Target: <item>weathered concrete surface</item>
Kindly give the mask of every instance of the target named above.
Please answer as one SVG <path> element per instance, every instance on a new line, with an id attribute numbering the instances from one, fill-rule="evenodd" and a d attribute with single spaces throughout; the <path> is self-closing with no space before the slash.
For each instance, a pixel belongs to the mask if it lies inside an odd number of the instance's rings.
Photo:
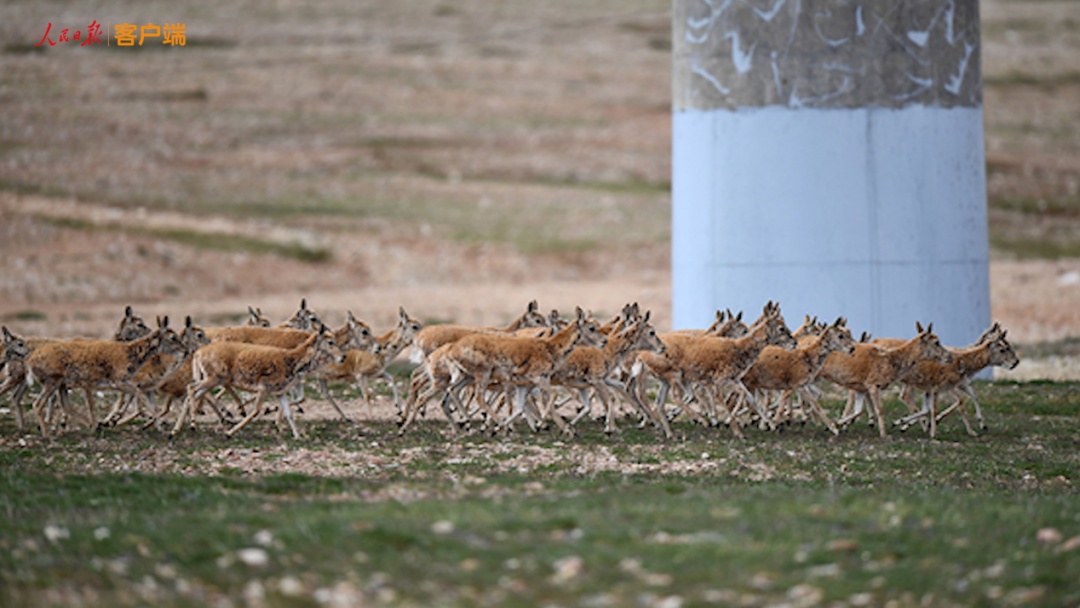
<path id="1" fill-rule="evenodd" d="M 674 110 L 772 106 L 829 108 L 902 107 L 915 104 L 939 107 L 981 106 L 981 78 L 978 0 L 905 0 L 900 2 L 837 0 L 694 0 L 674 3 Z"/>
<path id="2" fill-rule="evenodd" d="M 981 109 L 975 108 L 939 108 L 915 106 L 908 108 L 829 109 L 769 107 L 736 110 L 688 110 L 674 115 L 673 212 L 673 324 L 678 328 L 707 326 L 717 308 L 734 308 L 756 313 L 767 300 L 779 300 L 791 320 L 810 314 L 830 319 L 847 315 L 853 328 L 880 336 L 912 336 L 915 320 L 934 323 L 942 339 L 955 346 L 972 342 L 989 323 L 988 251 Z"/>
<path id="3" fill-rule="evenodd" d="M 824 0 L 677 0 L 674 7 L 673 226 L 673 326 L 704 327 L 718 307 L 757 311 L 766 300 L 779 300 L 789 315 L 849 316 L 853 328 L 884 336 L 912 335 L 915 320 L 933 323 L 947 344 L 971 343 L 989 323 L 988 251 L 977 0 L 899 0 L 892 2 Z"/>

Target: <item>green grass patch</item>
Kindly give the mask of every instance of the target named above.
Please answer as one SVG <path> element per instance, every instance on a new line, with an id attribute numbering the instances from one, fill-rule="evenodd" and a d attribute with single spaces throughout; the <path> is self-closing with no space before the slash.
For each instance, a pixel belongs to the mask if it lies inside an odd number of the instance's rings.
<path id="1" fill-rule="evenodd" d="M 1027 214 L 1031 214 L 1064 217 L 1075 217 L 1080 216 L 1080 199 L 1026 198 L 998 198 L 991 201 L 992 206 L 999 209 Z"/>
<path id="2" fill-rule="evenodd" d="M 1080 498 L 1079 383 L 976 383 L 990 431 L 970 438 L 955 419 L 945 421 L 935 442 L 916 429 L 883 441 L 861 423 L 834 437 L 817 427 L 792 427 L 780 435 L 747 428 L 747 440 L 734 440 L 729 432 L 675 421 L 676 440 L 667 441 L 624 420 L 619 435 L 606 437 L 598 423 L 584 422 L 573 440 L 547 433 L 448 438 L 440 420 L 427 420 L 401 438 L 389 422 L 367 421 L 361 439 L 354 425 L 301 420 L 306 436 L 298 441 L 276 435 L 270 422 L 258 421 L 231 440 L 209 426 L 171 440 L 130 428 L 94 432 L 74 430 L 52 441 L 15 434 L 10 417 L 0 420 L 0 582 L 10 605 L 186 605 L 260 600 L 271 606 L 329 603 L 396 605 L 842 605 L 1076 605 L 1080 596 Z M 326 452 L 335 455 L 302 472 L 286 466 Z M 162 463 L 159 474 L 122 471 L 147 459 Z M 278 468 L 252 474 L 251 462 Z M 903 407 L 889 398 L 888 413 L 899 414 Z M 835 413 L 841 403 L 827 398 L 826 406 Z"/>
<path id="3" fill-rule="evenodd" d="M 15 311 L 3 317 L 8 320 L 21 321 L 42 321 L 47 319 L 47 314 L 42 311 L 30 309 Z"/>
<path id="4" fill-rule="evenodd" d="M 3 46 L 4 54 L 20 55 L 43 54 L 47 48 L 43 45 L 39 46 L 33 43 L 10 43 Z"/>
<path id="5" fill-rule="evenodd" d="M 1055 341 L 1020 345 L 1017 347 L 1017 351 L 1021 358 L 1034 358 L 1039 359 L 1053 356 L 1062 357 L 1080 357 L 1080 338 L 1071 337 Z"/>
<path id="6" fill-rule="evenodd" d="M 103 230 L 123 232 L 128 234 L 150 236 L 169 240 L 196 248 L 257 254 L 269 254 L 315 264 L 326 262 L 332 258 L 332 250 L 326 247 L 310 245 L 294 241 L 285 243 L 245 236 L 203 232 L 184 229 L 158 229 L 98 224 L 75 218 L 40 217 L 41 220 L 55 226 L 83 230 Z"/>
<path id="7" fill-rule="evenodd" d="M 1051 74 L 1036 74 L 1028 72 L 1010 71 L 1004 74 L 984 77 L 984 85 L 991 87 L 1029 87 L 1050 88 L 1080 84 L 1080 72 L 1074 71 L 1069 71 Z"/>
<path id="8" fill-rule="evenodd" d="M 1001 235 L 990 234 L 990 246 L 998 250 L 1011 253 L 1021 258 L 1037 258 L 1048 259 L 1080 257 L 1080 242 L 1072 241 L 1053 240 L 1045 238 L 1008 237 Z"/>

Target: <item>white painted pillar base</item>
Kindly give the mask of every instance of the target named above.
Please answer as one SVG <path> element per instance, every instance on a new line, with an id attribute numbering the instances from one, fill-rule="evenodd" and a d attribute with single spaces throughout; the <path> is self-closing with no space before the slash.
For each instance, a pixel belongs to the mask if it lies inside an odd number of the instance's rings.
<path id="1" fill-rule="evenodd" d="M 970 344 L 990 323 L 982 107 L 935 107 L 911 104 L 902 108 L 791 108 L 777 105 L 733 109 L 678 109 L 673 116 L 673 319 L 675 328 L 706 327 L 717 309 L 744 310 L 753 317 L 767 300 L 778 300 L 793 326 L 807 313 L 828 320 L 845 315 L 856 336 L 865 329 L 877 336 L 901 337 L 914 335 L 914 321 L 933 322 L 944 344 Z"/>

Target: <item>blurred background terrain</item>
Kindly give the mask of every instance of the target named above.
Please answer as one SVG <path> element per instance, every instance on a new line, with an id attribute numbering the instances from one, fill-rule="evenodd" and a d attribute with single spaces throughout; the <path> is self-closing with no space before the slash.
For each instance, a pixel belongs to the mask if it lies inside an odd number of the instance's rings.
<path id="1" fill-rule="evenodd" d="M 670 3 L 653 0 L 520 2 L 446 1 L 365 2 L 46 2 L 14 0 L 0 9 L 0 322 L 26 334 L 106 334 L 129 303 L 141 314 L 194 315 L 201 323 L 237 323 L 250 303 L 280 321 L 304 298 L 335 323 L 350 309 L 379 328 L 391 324 L 399 304 L 421 319 L 494 324 L 515 314 L 530 300 L 565 310 L 578 303 L 604 315 L 633 299 L 652 309 L 662 328 L 670 319 Z M 981 5 L 993 312 L 1031 361 L 1017 371 L 1027 377 L 1076 378 L 1080 348 L 1080 2 L 984 0 Z M 102 24 L 184 24 L 186 46 L 167 46 L 152 38 L 132 48 L 72 43 L 36 46 L 52 22 L 49 38 L 57 42 L 62 28 L 83 31 L 94 20 Z M 791 322 L 807 311 L 784 310 Z"/>

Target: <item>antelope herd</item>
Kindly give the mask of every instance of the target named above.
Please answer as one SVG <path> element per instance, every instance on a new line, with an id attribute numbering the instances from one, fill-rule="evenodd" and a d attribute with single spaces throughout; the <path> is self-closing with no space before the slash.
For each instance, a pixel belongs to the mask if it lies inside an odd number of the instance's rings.
<path id="1" fill-rule="evenodd" d="M 970 435 L 976 434 L 966 416 L 965 401 L 973 403 L 979 428 L 987 428 L 970 380 L 988 366 L 1016 367 L 1018 358 L 998 323 L 991 326 L 972 346 L 944 348 L 930 326 L 916 325 L 917 334 L 909 339 L 854 339 L 843 317 L 827 324 L 807 316 L 799 328 L 790 331 L 777 304 L 769 302 L 756 320 L 745 324 L 742 313 L 718 311 L 710 328 L 659 333 L 651 324 L 650 314 L 629 303 L 614 317 L 601 321 L 579 308 L 568 318 L 539 312 L 536 300 L 528 304 L 522 315 L 503 327 L 422 324 L 400 308 L 396 325 L 381 336 L 349 312 L 342 328 L 328 329 L 303 299 L 297 314 L 274 328 L 258 308 L 249 308 L 247 326 L 199 328 L 188 316 L 178 332 L 161 316 L 152 329 L 127 306 L 113 339 L 22 338 L 3 327 L 0 396 L 8 395 L 18 429 L 25 429 L 24 399 L 35 384 L 40 387 L 30 408 L 43 436 L 79 422 L 91 427 L 110 427 L 134 422 L 175 435 L 195 426 L 198 414 L 208 405 L 231 437 L 259 415 L 274 413 L 278 429 L 300 437 L 294 415 L 304 400 L 304 383 L 311 380 L 343 421 L 350 418 L 331 392 L 331 384 L 356 383 L 370 414 L 370 380 L 388 383 L 402 434 L 436 401 L 453 434 L 468 430 L 506 432 L 522 419 L 534 431 L 554 426 L 569 436 L 580 422 L 593 418 L 595 397 L 605 433 L 617 432 L 617 421 L 628 417 L 671 438 L 671 423 L 680 417 L 707 426 L 726 425 L 739 438 L 750 424 L 769 431 L 796 422 L 815 422 L 834 435 L 865 414 L 883 438 L 887 431 L 882 392 L 897 384 L 908 411 L 893 424 L 903 430 L 920 424 L 933 438 L 940 420 L 957 411 Z M 404 400 L 387 366 L 411 345 L 415 367 Z M 823 381 L 848 391 L 847 406 L 835 421 L 820 402 Z M 95 414 L 94 395 L 108 389 L 119 397 L 106 416 Z M 77 412 L 69 398 L 70 389 L 83 389 L 86 411 Z M 945 408 L 937 403 L 946 393 L 955 399 Z M 263 407 L 264 400 L 276 397 L 276 407 Z M 925 395 L 921 407 L 914 402 L 917 393 Z"/>

